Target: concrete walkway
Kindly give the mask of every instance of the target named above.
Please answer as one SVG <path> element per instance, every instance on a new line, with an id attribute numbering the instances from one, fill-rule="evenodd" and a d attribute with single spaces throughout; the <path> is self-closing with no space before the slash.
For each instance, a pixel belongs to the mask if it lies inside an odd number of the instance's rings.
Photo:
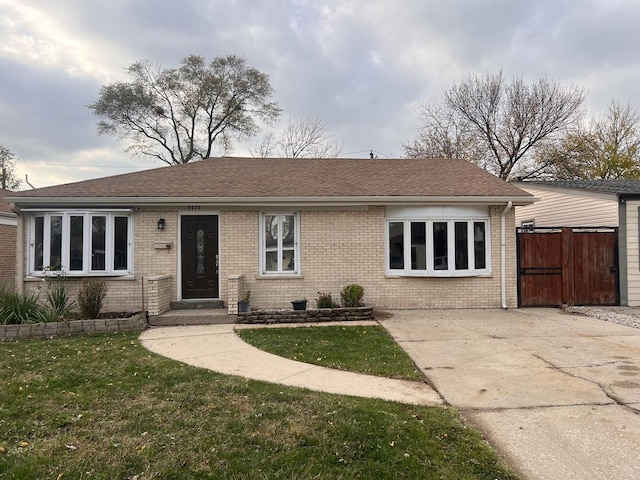
<path id="1" fill-rule="evenodd" d="M 420 405 L 438 405 L 443 403 L 441 398 L 427 383 L 398 380 L 331 369 L 286 359 L 257 349 L 242 341 L 236 334 L 232 323 L 222 325 L 210 325 L 154 328 L 144 331 L 140 338 L 142 345 L 148 349 L 161 355 L 195 366 L 209 369 L 221 373 L 324 392 L 365 397 L 369 397 Z"/>

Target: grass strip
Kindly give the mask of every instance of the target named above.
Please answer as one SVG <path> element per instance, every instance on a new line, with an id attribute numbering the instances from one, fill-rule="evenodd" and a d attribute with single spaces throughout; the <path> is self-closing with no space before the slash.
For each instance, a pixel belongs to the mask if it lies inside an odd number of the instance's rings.
<path id="1" fill-rule="evenodd" d="M 259 349 L 287 358 L 327 367 L 392 378 L 420 381 L 423 377 L 411 359 L 393 339 L 384 328 L 378 325 L 356 326 L 338 324 L 330 326 L 323 326 L 238 329 L 237 333 L 243 340 Z"/>

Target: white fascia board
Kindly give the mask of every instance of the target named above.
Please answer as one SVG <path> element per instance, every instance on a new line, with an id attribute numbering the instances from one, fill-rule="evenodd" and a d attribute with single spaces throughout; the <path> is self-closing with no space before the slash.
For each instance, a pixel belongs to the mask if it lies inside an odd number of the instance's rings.
<path id="1" fill-rule="evenodd" d="M 499 196 L 367 196 L 353 197 L 345 196 L 343 197 L 178 197 L 174 198 L 160 197 L 21 197 L 7 198 L 19 209 L 26 209 L 38 207 L 47 208 L 65 208 L 112 207 L 125 206 L 130 207 L 163 206 L 170 207 L 194 205 L 217 207 L 284 207 L 293 205 L 301 207 L 387 205 L 500 205 L 510 202 L 515 206 L 532 204 L 538 198 L 518 196 L 511 197 Z"/>

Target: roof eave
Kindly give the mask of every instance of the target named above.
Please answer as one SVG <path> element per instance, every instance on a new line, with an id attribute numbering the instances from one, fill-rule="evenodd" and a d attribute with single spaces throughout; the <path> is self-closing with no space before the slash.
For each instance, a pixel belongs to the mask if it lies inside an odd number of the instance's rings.
<path id="1" fill-rule="evenodd" d="M 529 205 L 538 199 L 532 196 L 357 196 L 338 196 L 334 197 L 178 197 L 174 198 L 168 197 L 15 197 L 6 199 L 18 209 L 44 205 L 48 208 L 81 207 L 93 206 L 97 207 L 112 206 L 138 206 L 142 207 L 153 206 L 186 206 L 193 205 L 217 207 L 270 207 L 289 206 L 293 205 L 314 207 L 331 206 L 401 205 L 448 204 L 470 205 L 483 204 L 487 205 L 504 204 L 511 202 L 515 206 Z"/>

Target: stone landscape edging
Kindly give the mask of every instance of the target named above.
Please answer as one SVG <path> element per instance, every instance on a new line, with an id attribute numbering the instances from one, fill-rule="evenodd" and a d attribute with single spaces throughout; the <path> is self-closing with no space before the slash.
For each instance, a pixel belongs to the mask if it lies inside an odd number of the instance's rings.
<path id="1" fill-rule="evenodd" d="M 125 318 L 100 319 L 86 320 L 77 320 L 58 322 L 21 324 L 15 325 L 0 325 L 0 341 L 5 340 L 12 340 L 26 338 L 47 338 L 60 337 L 74 335 L 145 330 L 148 326 L 147 319 L 145 313 L 141 312 L 131 317 Z"/>
<path id="2" fill-rule="evenodd" d="M 306 323 L 329 322 L 375 320 L 373 306 L 365 306 L 363 307 L 342 307 L 299 310 L 283 309 L 279 310 L 275 309 L 258 309 L 247 312 L 239 312 L 237 315 L 237 323 L 242 324 L 263 324 L 286 323 Z"/>

